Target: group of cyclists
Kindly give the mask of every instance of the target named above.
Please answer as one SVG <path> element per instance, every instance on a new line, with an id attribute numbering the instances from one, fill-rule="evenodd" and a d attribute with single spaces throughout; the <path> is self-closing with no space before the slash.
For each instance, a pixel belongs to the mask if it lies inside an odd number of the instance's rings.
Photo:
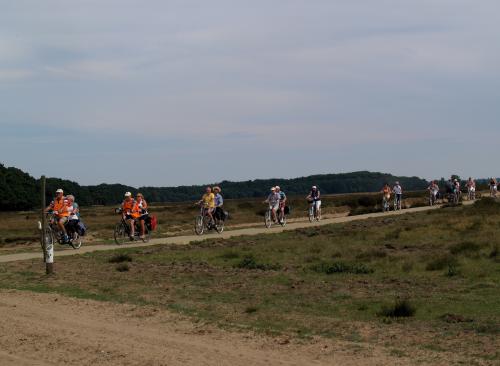
<path id="1" fill-rule="evenodd" d="M 52 214 L 51 222 L 63 235 L 64 244 L 69 242 L 68 230 L 74 231 L 81 220 L 79 207 L 74 196 L 70 194 L 65 196 L 63 189 L 58 189 L 53 200 L 45 211 Z M 134 199 L 132 192 L 126 192 L 120 210 L 123 219 L 129 228 L 130 239 L 134 240 L 137 222 L 140 233 L 140 238 L 144 239 L 146 222 L 149 216 L 147 203 L 143 195 L 139 192 Z M 215 225 L 215 219 L 224 220 L 226 215 L 223 209 L 224 200 L 219 186 L 212 187 L 208 186 L 201 198 L 196 204 L 201 207 L 201 214 L 209 218 L 209 225 Z M 282 224 L 285 218 L 287 203 L 287 196 L 280 186 L 273 186 L 264 203 L 268 205 L 273 222 Z M 381 191 L 383 198 L 383 211 L 389 210 L 391 198 L 394 194 L 394 210 L 402 210 L 403 187 L 397 180 L 394 185 L 385 184 Z M 317 186 L 313 186 L 306 198 L 309 204 L 310 217 L 319 219 L 321 207 L 321 194 Z M 445 184 L 445 194 L 448 201 L 459 202 L 461 193 L 461 183 L 457 178 L 451 177 Z M 438 199 L 442 198 L 438 181 L 433 180 L 428 187 L 430 205 L 435 204 Z M 473 178 L 469 178 L 466 183 L 468 199 L 473 201 L 476 197 L 476 183 Z M 489 178 L 490 197 L 496 197 L 498 190 L 498 181 L 494 178 Z"/>
<path id="2" fill-rule="evenodd" d="M 217 186 L 213 187 L 207 186 L 205 192 L 202 197 L 195 205 L 199 205 L 201 208 L 201 216 L 208 216 L 209 220 L 208 226 L 211 227 L 215 225 L 215 218 L 223 220 L 225 216 L 223 209 L 224 200 L 221 192 L 221 188 Z"/>
<path id="3" fill-rule="evenodd" d="M 147 210 L 148 206 L 147 202 L 144 198 L 143 193 L 137 193 L 136 198 L 134 198 L 131 192 L 126 192 L 124 196 L 124 200 L 121 205 L 121 212 L 123 220 L 128 224 L 129 228 L 129 237 L 131 241 L 135 240 L 135 232 L 136 222 L 139 223 L 140 231 L 140 239 L 145 239 L 146 224 L 149 214 Z"/>
<path id="4" fill-rule="evenodd" d="M 64 244 L 69 243 L 70 239 L 67 231 L 76 232 L 80 219 L 80 212 L 78 204 L 75 201 L 75 197 L 71 194 L 64 197 L 64 191 L 61 189 L 57 189 L 55 198 L 53 200 L 45 209 L 45 213 L 51 213 L 52 215 L 49 225 L 55 225 L 63 235 L 62 239 Z"/>
<path id="5" fill-rule="evenodd" d="M 462 194 L 461 183 L 458 178 L 452 176 L 449 180 L 445 182 L 444 192 L 444 196 L 441 196 L 439 184 L 437 180 L 431 181 L 427 189 L 429 193 L 429 202 L 431 206 L 435 204 L 439 198 L 447 198 L 448 202 L 457 203 L 459 202 Z M 394 210 L 401 210 L 401 206 L 403 190 L 399 182 L 395 182 L 395 185 L 391 188 L 389 184 L 385 184 L 381 192 L 383 195 L 383 211 L 389 210 L 389 206 L 392 194 L 394 194 Z M 476 181 L 470 176 L 465 185 L 467 192 L 467 198 L 470 200 L 476 200 Z M 496 178 L 490 178 L 488 184 L 491 197 L 496 197 L 498 192 L 498 186 Z"/>

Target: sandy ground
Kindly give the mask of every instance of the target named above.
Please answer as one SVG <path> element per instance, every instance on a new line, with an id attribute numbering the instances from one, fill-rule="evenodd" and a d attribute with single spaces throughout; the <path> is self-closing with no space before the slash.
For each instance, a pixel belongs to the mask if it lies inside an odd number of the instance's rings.
<path id="1" fill-rule="evenodd" d="M 55 254 L 55 262 L 57 262 L 57 257 L 62 256 L 82 254 L 97 251 L 115 250 L 121 248 L 143 247 L 162 244 L 188 244 L 192 242 L 212 238 L 221 238 L 225 239 L 238 236 L 246 235 L 269 234 L 298 229 L 301 228 L 360 220 L 376 217 L 398 215 L 435 209 L 441 207 L 436 205 L 432 207 L 423 207 L 406 209 L 401 211 L 392 211 L 384 213 L 376 213 L 352 216 L 344 216 L 326 219 L 319 222 L 310 223 L 309 221 L 298 221 L 292 222 L 283 227 L 274 225 L 272 228 L 265 228 L 263 222 L 261 227 L 244 228 L 235 230 L 226 231 L 220 234 L 212 233 L 200 236 L 195 235 L 177 236 L 165 238 L 158 238 L 150 240 L 148 243 L 136 242 L 119 246 L 114 244 L 110 244 L 86 246 L 84 244 L 79 250 L 74 250 L 68 248 L 57 250 Z M 0 263 L 42 258 L 41 250 L 38 252 L 31 252 L 0 255 Z M 464 204 L 470 204 L 465 201 Z"/>
<path id="2" fill-rule="evenodd" d="M 385 347 L 371 344 L 361 344 L 320 338 L 304 341 L 279 337 L 269 337 L 246 332 L 235 332 L 222 330 L 210 325 L 193 323 L 164 309 L 69 298 L 58 294 L 43 294 L 0 289 L 0 365 L 174 365 L 245 365 L 403 365 L 415 363 L 416 359 L 390 355 Z M 278 227 L 271 229 L 249 228 L 227 232 L 220 235 L 207 235 L 202 238 L 217 237 L 229 238 L 234 236 L 272 233 L 304 227 L 359 220 L 375 217 L 423 211 L 431 208 L 425 207 L 395 212 L 329 219 L 315 224 L 300 222 L 290 224 L 285 228 Z M 161 244 L 185 244 L 201 238 L 196 235 L 163 239 L 156 239 L 146 244 L 133 243 L 123 247 L 138 247 Z M 55 256 L 78 254 L 99 250 L 109 250 L 121 248 L 115 245 L 83 247 L 77 251 L 59 251 Z M 37 253 L 21 253 L 0 256 L 0 263 L 42 257 Z M 427 364 L 443 364 L 443 360 L 435 361 Z"/>
<path id="3" fill-rule="evenodd" d="M 185 365 L 336 365 L 390 365 L 405 364 L 409 361 L 389 356 L 381 349 L 367 348 L 362 351 L 348 344 L 319 339 L 302 343 L 284 338 L 273 338 L 247 333 L 236 333 L 221 330 L 208 325 L 197 325 L 166 311 L 153 308 L 74 299 L 55 294 L 42 294 L 14 291 L 0 291 L 0 365 Z"/>

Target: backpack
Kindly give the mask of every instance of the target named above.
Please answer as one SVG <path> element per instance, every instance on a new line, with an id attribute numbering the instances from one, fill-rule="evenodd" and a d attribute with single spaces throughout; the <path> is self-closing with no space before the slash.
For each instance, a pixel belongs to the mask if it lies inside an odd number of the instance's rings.
<path id="1" fill-rule="evenodd" d="M 82 237 L 83 236 L 86 234 L 87 229 L 84 223 L 80 220 L 77 224 L 76 227 L 76 231 L 78 234 L 78 235 Z"/>

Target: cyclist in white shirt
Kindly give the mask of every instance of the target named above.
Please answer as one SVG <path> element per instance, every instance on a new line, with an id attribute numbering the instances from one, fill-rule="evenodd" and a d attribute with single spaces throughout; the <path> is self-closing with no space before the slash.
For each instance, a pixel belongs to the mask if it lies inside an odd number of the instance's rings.
<path id="1" fill-rule="evenodd" d="M 277 192 L 275 187 L 271 187 L 271 192 L 268 196 L 268 198 L 263 202 L 269 204 L 269 209 L 271 210 L 272 214 L 272 218 L 275 223 L 277 222 L 277 211 L 279 210 L 280 206 L 280 194 Z"/>
<path id="2" fill-rule="evenodd" d="M 401 210 L 401 206 L 402 196 L 403 191 L 401 186 L 399 182 L 397 182 L 399 181 L 395 182 L 395 185 L 392 190 L 395 195 L 394 201 L 395 205 L 395 209 L 397 209 Z"/>

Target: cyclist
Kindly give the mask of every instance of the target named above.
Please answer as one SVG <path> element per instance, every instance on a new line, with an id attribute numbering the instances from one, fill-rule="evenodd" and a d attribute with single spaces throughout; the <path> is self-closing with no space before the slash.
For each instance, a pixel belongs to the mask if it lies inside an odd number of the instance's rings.
<path id="1" fill-rule="evenodd" d="M 399 181 L 396 181 L 392 191 L 395 195 L 395 209 L 401 210 L 402 195 L 403 191 Z"/>
<path id="2" fill-rule="evenodd" d="M 215 196 L 215 217 L 221 220 L 224 220 L 223 202 L 223 198 L 221 194 L 221 187 L 217 186 L 213 188 L 213 189 Z"/>
<path id="3" fill-rule="evenodd" d="M 66 197 L 67 201 L 67 209 L 69 214 L 68 218 L 68 222 L 67 226 L 73 231 L 77 231 L 77 226 L 80 219 L 79 205 L 75 202 L 75 198 L 73 195 L 69 195 Z"/>
<path id="4" fill-rule="evenodd" d="M 287 199 L 286 194 L 281 190 L 282 189 L 278 186 L 275 187 L 277 193 L 279 194 L 279 207 L 280 213 L 279 217 L 280 219 L 280 223 L 283 223 L 285 214 L 285 210 Z"/>
<path id="5" fill-rule="evenodd" d="M 210 223 L 211 225 L 214 221 L 213 214 L 215 210 L 215 196 L 213 192 L 211 187 L 206 187 L 206 193 L 203 195 L 201 200 L 197 202 L 198 205 L 202 205 L 206 215 L 210 218 Z"/>
<path id="6" fill-rule="evenodd" d="M 381 192 L 383 193 L 383 210 L 389 210 L 389 204 L 391 196 L 392 191 L 388 183 L 386 183 L 383 188 Z"/>
<path id="7" fill-rule="evenodd" d="M 456 199 L 457 203 L 459 202 L 461 193 L 460 188 L 460 181 L 458 179 L 454 179 L 454 192 L 456 196 Z"/>
<path id="8" fill-rule="evenodd" d="M 65 197 L 64 198 L 64 193 L 62 189 L 56 189 L 56 196 L 50 204 L 45 210 L 47 212 L 52 211 L 54 215 L 52 223 L 56 223 L 58 228 L 63 234 L 63 240 L 66 244 L 69 240 L 65 226 L 65 225 L 68 220 L 69 213 L 68 210 L 67 201 Z"/>
<path id="9" fill-rule="evenodd" d="M 135 234 L 135 215 L 137 218 L 137 213 L 136 202 L 132 196 L 131 192 L 126 192 L 124 196 L 124 200 L 121 205 L 122 211 L 122 216 L 125 222 L 129 225 L 130 231 L 130 240 L 133 241 Z"/>
<path id="10" fill-rule="evenodd" d="M 312 186 L 311 190 L 309 194 L 306 198 L 310 203 L 310 206 L 314 208 L 315 212 L 315 216 L 317 216 L 320 208 L 321 207 L 320 190 L 316 187 L 318 186 Z"/>
<path id="11" fill-rule="evenodd" d="M 494 177 L 490 178 L 489 186 L 490 188 L 490 196 L 492 197 L 496 197 L 498 185 L 497 186 L 497 181 Z"/>
<path id="12" fill-rule="evenodd" d="M 475 199 L 476 185 L 476 183 L 474 179 L 473 180 L 470 176 L 467 182 L 468 199 L 471 200 Z"/>
<path id="13" fill-rule="evenodd" d="M 147 212 L 148 205 L 142 194 L 143 193 L 138 193 L 137 192 L 135 205 L 132 212 L 132 216 L 137 220 L 138 220 L 140 224 L 141 232 L 140 239 L 144 239 L 145 237 L 145 223 L 148 217 L 148 210 Z"/>
<path id="14" fill-rule="evenodd" d="M 276 214 L 279 208 L 280 202 L 280 197 L 279 193 L 276 192 L 276 188 L 272 186 L 271 191 L 271 192 L 268 196 L 268 198 L 263 202 L 269 204 L 269 210 L 270 208 L 272 214 L 272 218 L 275 223 L 277 222 L 277 216 Z"/>
<path id="15" fill-rule="evenodd" d="M 431 182 L 428 188 L 430 195 L 431 205 L 435 203 L 436 202 L 439 191 L 438 181 L 432 181 Z"/>

